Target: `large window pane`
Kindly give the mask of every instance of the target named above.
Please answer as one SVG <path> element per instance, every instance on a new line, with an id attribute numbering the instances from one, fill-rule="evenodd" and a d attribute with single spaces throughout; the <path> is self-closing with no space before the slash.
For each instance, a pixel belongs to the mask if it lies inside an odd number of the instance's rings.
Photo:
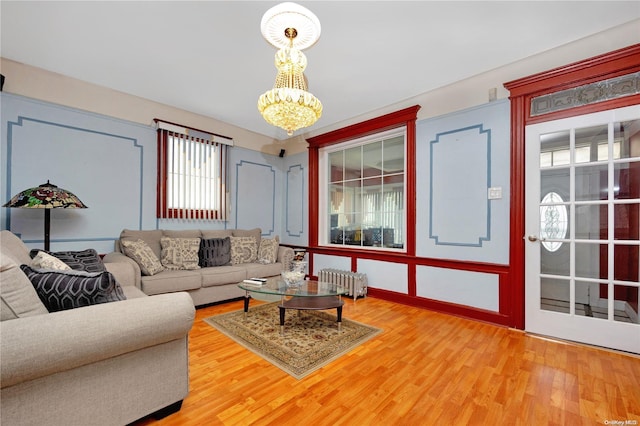
<path id="1" fill-rule="evenodd" d="M 575 239 L 608 239 L 608 210 L 606 204 L 590 204 L 588 205 L 575 205 Z"/>
<path id="2" fill-rule="evenodd" d="M 540 245 L 541 273 L 542 274 L 550 275 L 569 276 L 570 270 L 570 244 L 564 243 L 554 252 L 551 252 L 542 245 Z"/>
<path id="3" fill-rule="evenodd" d="M 614 123 L 614 159 L 621 158 L 636 158 L 640 157 L 640 138 L 638 135 L 638 130 L 640 127 L 640 120 L 632 120 L 627 122 Z M 618 152 L 617 157 L 616 156 L 616 147 Z M 618 147 L 615 146 L 617 143 Z"/>
<path id="4" fill-rule="evenodd" d="M 569 164 L 570 156 L 570 131 L 562 131 L 560 132 L 548 133 L 540 136 L 540 143 L 541 157 L 540 162 L 542 167 L 565 165 Z"/>
<path id="5" fill-rule="evenodd" d="M 614 164 L 614 184 L 613 182 L 614 199 L 636 199 L 640 198 L 640 164 L 639 160 L 634 162 L 623 162 Z"/>
<path id="6" fill-rule="evenodd" d="M 382 172 L 382 141 L 378 142 L 365 145 L 362 147 L 363 167 L 363 177 L 381 176 Z"/>
<path id="7" fill-rule="evenodd" d="M 553 192 L 559 195 L 563 200 L 568 201 L 570 200 L 570 169 L 565 167 L 557 169 L 550 169 L 541 171 L 540 192 L 541 200 L 548 193 Z"/>
<path id="8" fill-rule="evenodd" d="M 631 322 L 629 323 L 637 322 L 637 318 L 639 318 L 638 306 L 639 288 L 635 286 L 615 285 L 614 288 L 614 297 L 616 301 L 624 303 L 621 306 L 622 309 L 618 309 L 614 311 L 614 320 L 622 322 Z"/>
<path id="9" fill-rule="evenodd" d="M 635 203 L 631 204 L 614 204 L 614 238 L 617 240 L 640 240 L 640 204 Z"/>
<path id="10" fill-rule="evenodd" d="M 401 135 L 400 136 L 384 141 L 384 153 L 383 168 L 384 174 L 400 173 L 404 173 L 404 139 Z"/>
<path id="11" fill-rule="evenodd" d="M 608 183 L 607 164 L 594 166 L 576 167 L 575 172 L 575 201 L 600 200 L 607 200 Z"/>
<path id="12" fill-rule="evenodd" d="M 603 143 L 607 145 L 608 139 L 608 125 L 600 125 L 591 127 L 578 129 L 575 130 L 575 162 L 578 163 L 591 162 L 598 161 L 598 146 Z"/>
<path id="13" fill-rule="evenodd" d="M 587 243 L 575 243 L 575 275 L 580 278 L 607 279 L 608 277 L 608 265 L 607 261 L 608 257 L 607 244 Z"/>
<path id="14" fill-rule="evenodd" d="M 540 309 L 545 310 L 564 313 L 570 313 L 570 283 L 568 280 L 558 279 L 554 279 L 542 277 L 540 284 L 541 297 L 540 302 Z"/>
<path id="15" fill-rule="evenodd" d="M 328 163 L 330 168 L 329 173 L 330 182 L 338 182 L 344 180 L 344 154 L 342 150 L 338 152 L 330 153 Z"/>
<path id="16" fill-rule="evenodd" d="M 640 247 L 637 245 L 626 245 L 616 244 L 614 247 L 614 280 L 625 281 L 639 283 L 639 277 Z"/>
<path id="17" fill-rule="evenodd" d="M 330 175 L 328 185 L 328 243 L 333 244 L 368 247 L 404 248 L 405 221 L 404 200 L 405 179 L 404 174 L 405 138 L 403 133 L 386 138 L 371 139 L 359 145 L 337 150 L 333 147 L 333 151 L 327 154 L 327 161 L 330 166 Z"/>
<path id="18" fill-rule="evenodd" d="M 358 147 L 351 148 L 344 151 L 345 163 L 345 173 L 344 180 L 358 179 L 362 177 L 362 149 L 359 145 Z"/>

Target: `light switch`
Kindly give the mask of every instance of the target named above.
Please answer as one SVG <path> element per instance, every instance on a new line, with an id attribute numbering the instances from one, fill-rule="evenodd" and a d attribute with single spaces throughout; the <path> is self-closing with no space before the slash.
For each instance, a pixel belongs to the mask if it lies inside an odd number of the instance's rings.
<path id="1" fill-rule="evenodd" d="M 489 188 L 488 189 L 488 198 L 489 200 L 500 199 L 502 198 L 502 187 L 491 187 Z"/>

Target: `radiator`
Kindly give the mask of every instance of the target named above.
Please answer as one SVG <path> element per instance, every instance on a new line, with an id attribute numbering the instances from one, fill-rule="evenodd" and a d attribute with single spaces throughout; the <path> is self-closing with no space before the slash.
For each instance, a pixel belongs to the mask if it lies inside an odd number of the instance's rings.
<path id="1" fill-rule="evenodd" d="M 368 284 L 366 275 L 367 274 L 336 269 L 321 269 L 318 274 L 318 281 L 327 282 L 346 288 L 349 296 L 353 296 L 354 302 L 359 296 L 366 297 Z"/>

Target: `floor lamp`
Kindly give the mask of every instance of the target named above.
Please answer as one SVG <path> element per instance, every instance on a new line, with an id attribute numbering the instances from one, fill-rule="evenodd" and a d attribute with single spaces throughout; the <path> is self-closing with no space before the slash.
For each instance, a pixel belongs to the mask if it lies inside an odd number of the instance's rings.
<path id="1" fill-rule="evenodd" d="M 72 193 L 48 182 L 34 188 L 30 188 L 19 193 L 13 197 L 2 207 L 19 208 L 31 208 L 44 209 L 44 242 L 46 251 L 50 251 L 50 209 L 59 208 L 88 208 L 77 196 Z"/>

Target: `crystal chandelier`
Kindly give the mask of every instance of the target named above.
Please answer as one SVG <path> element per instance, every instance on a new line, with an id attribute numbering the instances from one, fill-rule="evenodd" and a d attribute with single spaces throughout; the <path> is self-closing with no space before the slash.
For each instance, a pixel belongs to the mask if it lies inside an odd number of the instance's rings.
<path id="1" fill-rule="evenodd" d="M 313 125 L 322 115 L 322 104 L 314 95 L 307 91 L 307 84 L 304 73 L 307 63 L 306 57 L 301 50 L 311 46 L 318 40 L 321 30 L 319 21 L 315 15 L 307 9 L 294 3 L 282 3 L 268 10 L 262 18 L 261 27 L 263 37 L 270 43 L 279 49 L 275 56 L 275 64 L 278 71 L 273 89 L 268 91 L 261 95 L 258 101 L 258 110 L 268 123 L 286 130 L 288 135 L 292 136 L 295 130 Z"/>

